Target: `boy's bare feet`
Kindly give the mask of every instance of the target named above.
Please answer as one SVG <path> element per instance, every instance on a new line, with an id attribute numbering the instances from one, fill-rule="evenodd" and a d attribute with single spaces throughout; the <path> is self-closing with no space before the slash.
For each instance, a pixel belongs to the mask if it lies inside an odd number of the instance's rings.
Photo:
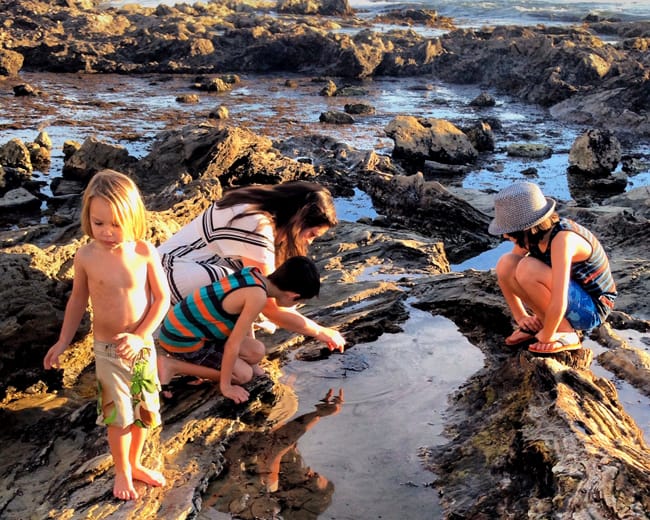
<path id="1" fill-rule="evenodd" d="M 161 472 L 150 469 L 143 466 L 139 466 L 134 468 L 132 472 L 132 478 L 143 482 L 152 486 L 157 487 L 163 486 L 166 484 L 166 480 Z"/>
<path id="2" fill-rule="evenodd" d="M 265 371 L 257 364 L 253 364 L 255 365 L 251 365 L 253 371 L 253 375 L 254 377 L 258 377 L 264 375 L 265 375 Z"/>
<path id="3" fill-rule="evenodd" d="M 124 474 L 116 474 L 115 478 L 115 482 L 113 490 L 113 493 L 116 498 L 123 500 L 135 500 L 139 498 L 139 496 L 133 485 L 132 479 Z"/>

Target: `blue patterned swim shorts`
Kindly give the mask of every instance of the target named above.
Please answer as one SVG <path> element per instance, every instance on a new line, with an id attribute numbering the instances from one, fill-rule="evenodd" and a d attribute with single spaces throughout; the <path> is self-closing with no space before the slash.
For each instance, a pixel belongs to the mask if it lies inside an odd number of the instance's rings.
<path id="1" fill-rule="evenodd" d="M 571 325 L 577 330 L 587 331 L 601 324 L 601 319 L 596 304 L 590 295 L 574 280 L 570 280 L 568 292 L 568 301 L 565 316 Z"/>

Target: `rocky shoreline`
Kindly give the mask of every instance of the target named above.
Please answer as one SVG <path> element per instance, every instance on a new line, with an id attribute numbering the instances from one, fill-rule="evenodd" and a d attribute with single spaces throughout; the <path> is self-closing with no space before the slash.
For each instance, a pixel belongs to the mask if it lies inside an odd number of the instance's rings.
<path id="1" fill-rule="evenodd" d="M 317 136 L 275 141 L 217 117 L 205 124 L 185 126 L 161 133 L 141 160 L 97 138 L 67 145 L 62 175 L 51 187 L 52 197 L 43 198 L 29 173 L 47 158 L 47 134 L 30 143 L 6 143 L 0 154 L 3 199 L 18 190 L 35 204 L 9 205 L 0 215 L 10 225 L 1 233 L 0 374 L 2 437 L 0 515 L 4 518 L 212 518 L 202 505 L 207 484 L 226 470 L 234 455 L 225 453 L 249 437 L 258 439 L 234 454 L 245 461 L 244 473 L 260 473 L 256 451 L 263 452 L 265 436 L 276 426 L 264 418 L 278 397 L 276 382 L 288 352 L 316 362 L 329 354 L 312 341 L 282 332 L 262 337 L 268 347 L 267 376 L 251 383 L 252 402 L 242 407 L 224 401 L 213 386 L 178 388 L 179 399 L 163 407 L 164 427 L 153 436 L 145 451 L 151 463 L 164 468 L 168 486 L 147 491 L 135 504 L 111 500 L 111 463 L 103 431 L 94 425 L 94 380 L 87 321 L 59 374 L 41 369 L 42 355 L 56 339 L 71 283 L 71 259 L 83 240 L 78 228 L 79 195 L 88 176 L 108 166 L 136 177 L 150 211 L 150 239 L 158 244 L 232 186 L 309 179 L 324 183 L 337 195 L 348 195 L 356 188 L 368 193 L 382 217 L 342 223 L 314 245 L 313 253 L 323 273 L 324 288 L 317 304 L 304 306 L 307 314 L 344 332 L 349 348 L 399 329 L 409 315 L 405 304 L 451 319 L 485 355 L 485 366 L 454 395 L 445 446 L 424 450 L 423 461 L 436 475 L 435 485 L 447 518 L 646 518 L 650 507 L 650 454 L 642 433 L 619 401 L 613 384 L 590 371 L 594 353 L 589 349 L 542 358 L 502 345 L 512 326 L 492 272 L 450 272 L 450 264 L 471 257 L 497 244 L 487 233 L 489 194 L 457 189 L 429 179 L 427 172 L 472 165 L 499 126 L 493 121 L 462 130 L 439 120 L 396 118 L 386 130 L 396 145 L 390 158 Z M 597 20 L 569 29 L 504 27 L 478 31 L 452 30 L 442 38 L 426 39 L 409 30 L 377 34 L 341 2 L 321 2 L 321 9 L 334 9 L 324 18 L 289 10 L 272 17 L 268 8 L 222 3 L 100 10 L 90 2 L 0 1 L 0 74 L 17 99 L 40 95 L 21 81 L 20 70 L 97 73 L 190 72 L 201 75 L 200 88 L 228 88 L 242 71 L 300 71 L 311 76 L 356 79 L 377 75 L 407 76 L 433 74 L 452 82 L 485 84 L 531 102 L 552 106 L 551 114 L 591 126 L 597 137 L 573 157 L 582 183 L 578 199 L 558 202 L 560 212 L 590 226 L 607 246 L 620 294 L 615 313 L 591 337 L 606 349 L 597 361 L 619 377 L 650 397 L 648 344 L 632 345 L 616 333 L 627 328 L 650 334 L 648 236 L 650 212 L 650 189 L 646 186 L 625 192 L 610 174 L 622 158 L 615 142 L 648 137 L 650 27 Z M 248 488 L 246 504 L 236 499 L 245 490 L 235 487 L 227 511 L 238 518 L 289 518 L 309 491 Z M 617 45 L 604 45 L 597 34 L 618 34 Z M 361 28 L 355 37 L 335 33 L 343 25 Z M 425 12 L 427 23 L 452 24 Z M 369 279 L 362 275 L 371 268 L 383 275 Z M 415 13 L 395 12 L 390 17 L 412 17 Z M 298 518 L 315 518 L 307 509 Z"/>

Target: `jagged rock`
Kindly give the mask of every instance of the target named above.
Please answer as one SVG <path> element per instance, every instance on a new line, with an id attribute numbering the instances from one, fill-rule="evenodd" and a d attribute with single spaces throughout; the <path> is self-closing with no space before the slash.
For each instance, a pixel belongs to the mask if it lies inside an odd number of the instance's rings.
<path id="1" fill-rule="evenodd" d="M 215 178 L 224 186 L 241 185 L 252 183 L 275 183 L 288 180 L 310 178 L 315 174 L 312 166 L 286 158 L 274 149 L 270 140 L 238 127 L 231 126 L 217 127 L 209 125 L 203 125 L 199 127 L 190 126 L 177 130 L 162 133 L 152 145 L 150 153 L 137 165 L 138 177 L 143 188 L 147 191 L 167 184 L 180 182 L 183 175 L 188 175 L 193 179 L 202 179 Z"/>
<path id="2" fill-rule="evenodd" d="M 29 151 L 30 157 L 30 161 L 33 167 L 40 170 L 47 169 L 51 161 L 51 156 L 50 151 L 46 148 L 41 146 L 34 142 L 26 145 Z"/>
<path id="3" fill-rule="evenodd" d="M 342 15 L 346 16 L 354 13 L 347 0 L 277 0 L 277 8 L 279 12 L 288 13 L 319 15 L 333 16 L 334 15 Z"/>
<path id="4" fill-rule="evenodd" d="M 507 146 L 507 155 L 515 157 L 538 158 L 546 158 L 552 156 L 552 149 L 546 145 L 534 143 L 515 143 Z"/>
<path id="5" fill-rule="evenodd" d="M 345 112 L 335 111 L 330 110 L 320 114 L 319 119 L 320 122 L 332 124 L 352 124 L 355 122 L 354 118 Z"/>
<path id="6" fill-rule="evenodd" d="M 496 105 L 496 101 L 493 96 L 486 92 L 482 92 L 475 98 L 470 102 L 470 106 L 485 107 L 491 107 Z"/>
<path id="7" fill-rule="evenodd" d="M 62 171 L 64 178 L 71 180 L 78 180 L 86 182 L 98 171 L 105 169 L 112 169 L 126 173 L 130 171 L 136 161 L 128 152 L 124 147 L 103 142 L 92 136 L 86 139 L 80 147 L 65 159 Z"/>
<path id="8" fill-rule="evenodd" d="M 394 140 L 393 157 L 421 166 L 425 160 L 433 160 L 441 163 L 452 164 L 465 164 L 474 162 L 477 158 L 478 154 L 465 134 L 449 121 L 431 118 L 418 118 L 411 116 L 396 116 L 385 128 L 386 134 Z"/>
<path id="9" fill-rule="evenodd" d="M 23 141 L 17 138 L 14 138 L 2 146 L 0 146 L 0 164 L 2 165 L 24 170 L 28 172 L 32 171 L 32 167 L 29 150 Z"/>
<path id="10" fill-rule="evenodd" d="M 480 121 L 472 126 L 462 130 L 466 134 L 472 145 L 478 152 L 494 151 L 495 147 L 495 137 L 490 124 L 484 121 Z"/>
<path id="11" fill-rule="evenodd" d="M 0 76 L 16 76 L 22 68 L 24 61 L 24 56 L 17 52 L 4 48 L 0 50 Z"/>
<path id="12" fill-rule="evenodd" d="M 576 138 L 570 149 L 569 156 L 569 165 L 572 170 L 598 177 L 606 176 L 615 170 L 621 160 L 621 144 L 611 131 L 593 129 L 585 132 Z"/>
<path id="13" fill-rule="evenodd" d="M 362 103 L 356 103 L 352 104 L 344 104 L 344 111 L 349 114 L 356 115 L 370 115 L 375 114 L 376 111 L 374 107 L 368 104 Z"/>

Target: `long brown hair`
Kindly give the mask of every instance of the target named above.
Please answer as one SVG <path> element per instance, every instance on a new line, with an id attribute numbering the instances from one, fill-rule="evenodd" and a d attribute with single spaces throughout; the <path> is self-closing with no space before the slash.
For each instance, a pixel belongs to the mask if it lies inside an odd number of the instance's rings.
<path id="1" fill-rule="evenodd" d="M 327 188 L 316 183 L 304 181 L 292 181 L 275 185 L 260 185 L 243 187 L 228 192 L 216 203 L 219 208 L 225 208 L 240 204 L 249 204 L 252 208 L 234 219 L 254 214 L 263 214 L 269 217 L 275 228 L 276 264 L 280 264 L 291 256 L 305 256 L 309 244 L 299 241 L 299 235 L 307 228 L 324 226 L 333 227 L 338 223 L 336 212 L 331 194 Z"/>

